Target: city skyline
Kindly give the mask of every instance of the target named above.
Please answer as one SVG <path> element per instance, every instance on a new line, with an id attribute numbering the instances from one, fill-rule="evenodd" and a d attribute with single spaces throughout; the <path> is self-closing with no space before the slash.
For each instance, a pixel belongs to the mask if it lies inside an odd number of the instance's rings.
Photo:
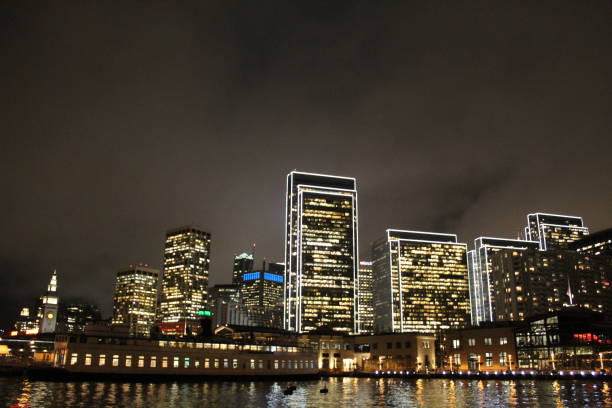
<path id="1" fill-rule="evenodd" d="M 517 223 L 517 239 L 507 238 L 495 238 L 480 236 L 474 240 L 474 246 L 467 245 L 467 253 L 466 264 L 469 270 L 471 264 L 474 262 L 483 262 L 477 259 L 472 260 L 470 256 L 472 253 L 477 253 L 483 240 L 496 240 L 510 242 L 514 241 L 519 242 L 530 242 L 536 244 L 540 242 L 519 239 L 521 235 L 529 237 L 529 223 L 527 227 L 520 227 Z M 248 254 L 244 253 L 238 256 L 235 252 L 232 257 L 233 262 L 229 267 L 225 277 L 220 278 L 213 282 L 209 282 L 206 284 L 210 287 L 216 284 L 231 284 L 236 273 L 236 260 Z M 589 231 L 590 230 L 583 226 L 583 216 L 571 216 L 559 214 L 555 214 L 546 212 L 536 212 L 534 213 L 528 213 L 527 216 L 528 223 L 532 216 L 541 215 L 552 217 L 566 218 L 579 220 L 579 225 L 578 230 L 585 230 L 588 236 Z M 115 289 L 113 286 L 113 291 L 111 294 L 111 303 L 108 311 L 105 304 L 105 298 L 100 304 L 102 305 L 103 315 L 108 315 L 112 318 L 113 310 L 113 306 L 112 299 Z M 80 298 L 87 299 L 91 298 L 91 295 L 84 293 L 69 293 L 67 297 L 70 298 Z M 370 242 L 365 252 L 362 257 L 367 258 L 371 256 L 371 252 L 375 245 L 375 242 Z M 249 257 L 251 264 L 256 263 L 259 259 L 255 257 L 253 249 L 256 243 L 251 243 L 251 249 L 253 252 Z M 10 327 L 12 324 L 12 319 L 15 318 L 8 315 L 6 316 L 0 316 L 0 322 L 3 318 L 9 323 L 4 327 Z M 323 175 L 316 173 L 307 173 L 294 171 L 294 173 L 309 175 L 318 175 L 328 177 L 337 177 L 339 176 Z M 477 307 L 476 304 L 483 301 L 481 297 L 476 303 L 473 302 L 471 306 L 472 315 Z M 171 229 L 170 231 L 178 231 L 187 228 L 194 228 L 190 225 Z M 459 236 L 456 234 L 436 231 L 435 234 L 450 235 Z M 261 259 L 265 262 L 270 262 L 270 258 L 262 254 Z M 216 263 L 217 260 L 212 261 L 209 259 L 207 263 L 209 268 Z M 163 275 L 163 261 L 160 270 L 160 282 Z M 120 266 L 124 268 L 132 268 L 132 264 Z M 33 302 L 22 301 L 22 305 L 28 305 Z M 341 176 L 340 176 L 340 178 L 356 180 L 354 178 Z M 572 234 L 574 226 L 570 225 L 568 227 Z M 549 224 L 543 223 L 542 225 L 547 226 L 551 225 L 555 226 L 557 224 Z M 590 229 L 591 232 L 599 232 L 599 230 Z M 363 243 L 359 241 L 359 246 L 363 248 Z M 203 232 L 209 236 L 210 236 L 211 232 Z M 163 246 L 160 250 L 163 255 L 164 251 Z M 540 243 L 542 249 L 545 247 Z M 477 321 L 472 318 L 472 321 Z M 479 317 L 478 321 L 482 320 Z M 207 295 L 203 297 L 206 299 Z"/>
<path id="2" fill-rule="evenodd" d="M 456 233 L 461 241 L 470 243 L 479 236 L 516 238 L 527 214 L 537 212 L 581 215 L 592 232 L 612 226 L 610 207 L 612 196 L 610 149 L 612 69 L 610 7 L 608 3 L 540 5 L 447 4 L 443 7 L 413 3 L 316 2 L 306 5 L 278 2 L 229 8 L 212 1 L 194 5 L 88 3 L 76 7 L 57 3 L 41 11 L 37 5 L 22 2 L 9 7 L 0 17 L 6 61 L 1 68 L 3 140 L 0 183 L 3 193 L 0 208 L 5 233 L 0 236 L 0 303 L 2 326 L 9 325 L 23 300 L 38 298 L 52 269 L 58 269 L 61 296 L 87 294 L 109 315 L 114 271 L 128 264 L 144 262 L 161 269 L 164 231 L 175 226 L 194 224 L 213 234 L 210 284 L 228 282 L 233 254 L 247 252 L 257 242 L 257 256 L 274 262 L 283 260 L 284 176 L 293 169 L 355 177 L 360 183 L 360 254 L 367 254 L 370 243 L 387 227 Z"/>

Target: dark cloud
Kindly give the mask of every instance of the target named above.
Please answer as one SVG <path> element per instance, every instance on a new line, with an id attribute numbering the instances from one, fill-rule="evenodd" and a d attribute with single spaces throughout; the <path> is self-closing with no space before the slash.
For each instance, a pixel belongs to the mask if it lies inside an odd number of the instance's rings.
<path id="1" fill-rule="evenodd" d="M 356 176 L 359 189 L 361 252 L 388 227 L 456 232 L 464 243 L 479 235 L 516 236 L 529 212 L 541 210 L 582 215 L 593 231 L 611 226 L 612 55 L 610 51 L 612 7 L 609 2 L 530 4 L 480 2 L 470 4 L 339 1 L 279 2 L 116 2 L 7 4 L 0 15 L 2 147 L 0 153 L 2 235 L 0 239 L 1 325 L 9 324 L 21 304 L 41 293 L 52 270 L 58 268 L 62 296 L 88 297 L 110 310 L 115 269 L 140 260 L 160 267 L 165 229 L 192 222 L 213 233 L 211 282 L 229 281 L 232 255 L 257 242 L 257 256 L 282 260 L 285 173 L 293 169 Z"/>

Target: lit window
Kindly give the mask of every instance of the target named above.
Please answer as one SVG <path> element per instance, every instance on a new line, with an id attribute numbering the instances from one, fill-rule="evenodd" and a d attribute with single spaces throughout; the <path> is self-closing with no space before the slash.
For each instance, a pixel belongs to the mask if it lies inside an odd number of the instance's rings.
<path id="1" fill-rule="evenodd" d="M 76 365 L 78 361 L 78 353 L 73 353 L 71 354 L 70 365 Z"/>
<path id="2" fill-rule="evenodd" d="M 92 355 L 90 354 L 86 354 L 85 357 L 85 364 L 86 366 L 90 366 L 92 361 Z"/>
<path id="3" fill-rule="evenodd" d="M 119 355 L 113 355 L 112 362 L 112 366 L 114 367 L 118 367 L 119 365 Z"/>
<path id="4" fill-rule="evenodd" d="M 144 356 L 139 356 L 138 361 L 138 367 L 144 367 Z"/>
<path id="5" fill-rule="evenodd" d="M 168 357 L 163 357 L 162 360 L 162 366 L 163 368 L 167 368 L 168 366 Z"/>
<path id="6" fill-rule="evenodd" d="M 101 354 L 100 356 L 99 354 L 99 366 L 104 366 L 106 362 L 106 356 L 105 354 Z"/>
<path id="7" fill-rule="evenodd" d="M 238 359 L 233 359 L 232 366 L 233 369 L 237 369 L 238 367 Z"/>
<path id="8" fill-rule="evenodd" d="M 127 367 L 131 367 L 132 360 L 132 356 L 131 355 L 127 355 L 125 358 L 125 366 Z"/>
<path id="9" fill-rule="evenodd" d="M 189 368 L 190 364 L 190 359 L 189 357 L 185 357 L 184 360 L 184 366 L 185 368 Z"/>
<path id="10" fill-rule="evenodd" d="M 151 368 L 155 368 L 156 366 L 156 356 L 152 356 L 150 359 L 150 366 Z"/>
<path id="11" fill-rule="evenodd" d="M 499 355 L 499 362 L 500 366 L 504 366 L 507 365 L 507 353 L 505 352 L 500 352 Z"/>
<path id="12" fill-rule="evenodd" d="M 491 337 L 487 337 L 485 338 L 484 339 L 484 344 L 488 346 L 492 345 L 492 339 Z"/>
<path id="13" fill-rule="evenodd" d="M 489 367 L 493 366 L 493 353 L 489 352 L 486 352 L 485 355 L 485 364 L 488 368 Z"/>
<path id="14" fill-rule="evenodd" d="M 468 338 L 468 346 L 475 346 L 475 338 Z"/>
<path id="15" fill-rule="evenodd" d="M 508 343 L 508 341 L 507 337 L 500 337 L 499 345 L 500 343 L 500 345 L 504 345 Z"/>
<path id="16" fill-rule="evenodd" d="M 204 368 L 210 368 L 210 360 L 209 358 L 205 358 L 204 363 Z"/>
<path id="17" fill-rule="evenodd" d="M 452 341 L 453 349 L 459 349 L 460 347 L 460 339 L 453 339 Z"/>
<path id="18" fill-rule="evenodd" d="M 219 359 L 214 359 L 214 368 L 219 368 Z"/>

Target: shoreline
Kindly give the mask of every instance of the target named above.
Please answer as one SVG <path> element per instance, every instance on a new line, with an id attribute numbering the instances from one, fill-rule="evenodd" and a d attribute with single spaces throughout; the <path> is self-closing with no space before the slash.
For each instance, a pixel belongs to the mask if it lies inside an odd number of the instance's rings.
<path id="1" fill-rule="evenodd" d="M 211 381 L 278 381 L 293 382 L 318 380 L 336 377 L 370 378 L 379 379 L 385 378 L 402 379 L 431 379 L 482 380 L 505 380 L 509 381 L 520 380 L 537 380 L 541 381 L 562 380 L 572 381 L 577 380 L 612 381 L 612 374 L 593 371 L 575 370 L 544 373 L 528 370 L 509 372 L 463 372 L 417 373 L 406 371 L 391 371 L 340 373 L 331 373 L 321 372 L 314 374 L 284 375 L 206 375 L 198 374 L 194 375 L 176 374 L 133 374 L 111 373 L 77 373 L 54 367 L 1 367 L 0 372 L 0 377 L 24 377 L 38 381 L 63 381 L 82 380 L 86 381 L 97 380 L 101 381 L 146 382 L 158 382 L 181 381 L 188 382 Z"/>

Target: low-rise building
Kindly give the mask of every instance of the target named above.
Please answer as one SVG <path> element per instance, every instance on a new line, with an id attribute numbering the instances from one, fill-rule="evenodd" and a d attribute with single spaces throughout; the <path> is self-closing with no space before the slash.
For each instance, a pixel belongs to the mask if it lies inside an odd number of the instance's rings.
<path id="1" fill-rule="evenodd" d="M 474 371 L 503 371 L 515 369 L 517 361 L 517 355 L 514 331 L 516 324 L 504 322 L 500 323 L 485 323 L 480 326 L 448 331 L 442 348 L 445 360 L 441 362 L 441 367 L 451 370 Z"/>
<path id="2" fill-rule="evenodd" d="M 377 370 L 403 370 L 422 371 L 436 368 L 435 347 L 435 336 L 412 333 L 402 333 L 367 335 L 344 335 L 330 331 L 318 330 L 307 334 L 302 335 L 302 344 L 309 346 L 318 353 L 318 365 L 320 370 L 334 373 L 359 372 L 373 372 Z"/>

